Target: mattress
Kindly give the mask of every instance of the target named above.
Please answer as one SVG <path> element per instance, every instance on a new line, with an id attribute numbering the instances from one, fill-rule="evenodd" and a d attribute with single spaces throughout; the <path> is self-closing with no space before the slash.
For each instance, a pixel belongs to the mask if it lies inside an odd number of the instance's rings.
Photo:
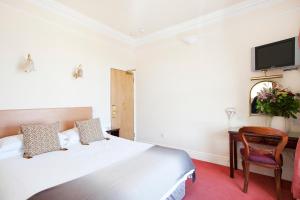
<path id="1" fill-rule="evenodd" d="M 6 159 L 0 160 L 0 200 L 21 200 L 26 199 L 39 192 L 44 190 L 90 174 L 100 169 L 104 169 L 116 163 L 129 159 L 146 151 L 153 147 L 153 145 L 149 144 L 131 141 L 116 137 L 110 136 L 111 140 L 104 140 L 95 142 L 88 145 L 80 145 L 80 144 L 71 146 L 68 151 L 51 152 L 37 156 L 31 159 L 25 159 L 21 156 L 10 157 Z M 163 195 L 161 199 L 166 199 L 181 185 L 192 172 L 184 174 L 182 178 L 168 191 Z"/>

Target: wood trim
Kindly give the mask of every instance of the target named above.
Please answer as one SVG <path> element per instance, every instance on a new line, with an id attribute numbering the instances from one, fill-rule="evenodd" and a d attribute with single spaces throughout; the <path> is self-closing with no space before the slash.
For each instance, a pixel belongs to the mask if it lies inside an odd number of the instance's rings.
<path id="1" fill-rule="evenodd" d="M 62 131 L 73 128 L 75 120 L 84 120 L 92 118 L 92 107 L 71 107 L 67 108 L 56 108 L 28 109 L 6 110 L 0 110 L 0 138 L 4 137 L 18 134 L 20 129 L 20 125 L 24 124 L 37 123 L 52 123 L 58 121 L 60 122 L 60 131 Z"/>

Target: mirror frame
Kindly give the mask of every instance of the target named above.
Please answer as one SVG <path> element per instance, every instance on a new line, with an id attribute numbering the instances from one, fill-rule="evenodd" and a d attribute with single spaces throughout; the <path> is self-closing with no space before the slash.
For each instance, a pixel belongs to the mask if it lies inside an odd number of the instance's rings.
<path id="1" fill-rule="evenodd" d="M 264 82 L 271 82 L 277 84 L 279 84 L 275 81 L 271 80 L 261 80 L 263 81 L 259 81 L 254 84 L 250 89 L 249 96 L 249 100 L 248 104 L 249 108 L 249 116 L 267 116 L 264 114 L 259 113 L 255 114 L 257 113 L 252 113 L 251 110 L 252 110 L 251 107 L 251 102 L 252 104 L 251 99 L 251 92 L 254 87 L 258 84 Z"/>

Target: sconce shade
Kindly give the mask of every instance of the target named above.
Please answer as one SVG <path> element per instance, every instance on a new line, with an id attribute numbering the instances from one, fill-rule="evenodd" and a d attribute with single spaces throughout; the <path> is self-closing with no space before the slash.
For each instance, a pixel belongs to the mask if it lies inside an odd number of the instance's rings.
<path id="1" fill-rule="evenodd" d="M 30 54 L 28 54 L 27 58 L 24 64 L 23 68 L 25 72 L 31 72 L 35 70 L 34 65 L 34 63 L 32 59 Z"/>
<path id="2" fill-rule="evenodd" d="M 83 77 L 83 71 L 81 63 L 78 67 L 76 67 L 73 73 L 73 77 L 76 79 Z"/>

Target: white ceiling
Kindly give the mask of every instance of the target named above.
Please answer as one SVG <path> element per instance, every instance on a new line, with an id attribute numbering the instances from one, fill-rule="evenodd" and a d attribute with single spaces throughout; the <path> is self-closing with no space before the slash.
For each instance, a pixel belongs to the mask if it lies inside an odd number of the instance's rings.
<path id="1" fill-rule="evenodd" d="M 136 38 L 138 37 L 145 36 L 149 34 L 172 26 L 213 12 L 233 5 L 244 1 L 246 0 L 55 0 L 58 2 L 66 6 L 79 12 L 84 15 L 121 32 Z"/>

